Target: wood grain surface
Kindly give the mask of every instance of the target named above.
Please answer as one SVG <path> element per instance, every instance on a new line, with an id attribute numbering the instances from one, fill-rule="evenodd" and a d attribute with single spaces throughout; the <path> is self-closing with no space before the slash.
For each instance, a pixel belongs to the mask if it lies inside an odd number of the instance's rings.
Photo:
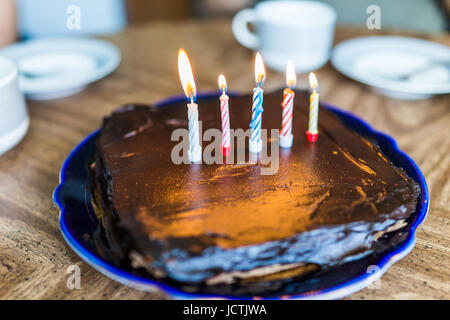
<path id="1" fill-rule="evenodd" d="M 60 233 L 58 222 L 59 213 L 52 203 L 52 192 L 58 184 L 61 165 L 71 150 L 88 134 L 100 126 L 102 118 L 120 105 L 131 102 L 150 103 L 181 93 L 176 64 L 178 47 L 184 47 L 190 56 L 199 90 L 216 90 L 217 77 L 220 72 L 226 74 L 230 90 L 249 91 L 253 86 L 252 53 L 238 45 L 231 33 L 230 20 L 209 22 L 160 23 L 133 27 L 122 33 L 106 38 L 119 47 L 123 54 L 123 61 L 116 72 L 76 95 L 63 99 L 28 103 L 31 120 L 31 127 L 26 137 L 17 147 L 0 158 L 0 299 L 145 299 L 164 298 L 159 294 L 140 292 L 112 281 L 86 264 L 67 246 Z M 378 289 L 364 289 L 347 299 L 450 299 L 450 96 L 446 95 L 416 102 L 394 100 L 378 95 L 366 87 L 342 76 L 328 64 L 317 72 L 320 84 L 322 100 L 352 111 L 366 120 L 376 128 L 393 136 L 399 144 L 419 165 L 426 177 L 431 194 L 431 210 L 427 219 L 418 232 L 416 247 L 408 256 L 392 266 L 382 278 Z M 361 35 L 404 34 L 400 32 L 354 29 L 340 26 L 336 32 L 336 42 Z M 67 269 L 71 264 L 81 267 L 81 290 L 68 290 L 66 283 L 69 276 Z M 284 85 L 284 75 L 268 72 L 265 90 Z M 450 45 L 450 34 L 442 34 L 431 36 L 413 35 Z M 299 87 L 306 87 L 307 79 L 304 75 L 299 78 Z"/>

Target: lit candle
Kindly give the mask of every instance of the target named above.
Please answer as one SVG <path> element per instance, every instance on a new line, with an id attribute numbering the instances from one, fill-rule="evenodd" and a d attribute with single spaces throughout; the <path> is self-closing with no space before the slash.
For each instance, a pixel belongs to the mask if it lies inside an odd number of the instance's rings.
<path id="1" fill-rule="evenodd" d="M 220 74 L 218 81 L 219 88 L 222 92 L 222 96 L 221 94 L 220 98 L 221 117 L 222 121 L 222 151 L 223 155 L 228 155 L 231 147 L 230 136 L 230 129 L 229 106 L 229 98 L 226 93 L 227 89 L 227 85 L 226 80 L 223 74 Z"/>
<path id="2" fill-rule="evenodd" d="M 198 109 L 198 105 L 195 103 L 196 95 L 196 88 L 190 63 L 186 52 L 180 48 L 178 56 L 178 69 L 180 78 L 184 91 L 189 102 L 187 105 L 188 109 L 188 117 L 189 139 L 189 146 L 188 157 L 190 162 L 197 162 L 201 161 L 202 149 L 200 145 L 199 138 Z"/>
<path id="3" fill-rule="evenodd" d="M 250 138 L 249 147 L 250 152 L 254 153 L 258 153 L 262 151 L 261 129 L 263 108 L 263 90 L 261 87 L 264 82 L 265 78 L 265 73 L 263 61 L 261 55 L 257 53 L 255 61 L 255 80 L 257 87 L 253 90 L 252 111 L 252 119 L 250 123 L 251 134 Z"/>
<path id="4" fill-rule="evenodd" d="M 291 148 L 293 141 L 292 129 L 293 109 L 294 98 L 295 94 L 293 90 L 296 83 L 296 78 L 294 66 L 291 60 L 289 60 L 287 65 L 286 74 L 286 78 L 287 86 L 284 91 L 282 105 L 282 123 L 280 133 L 280 146 L 284 148 Z"/>
<path id="5" fill-rule="evenodd" d="M 311 72 L 309 76 L 309 80 L 312 91 L 310 98 L 309 120 L 308 125 L 307 138 L 309 142 L 315 142 L 318 137 L 318 123 L 319 101 L 319 94 L 317 93 L 318 85 L 317 79 L 314 73 Z"/>

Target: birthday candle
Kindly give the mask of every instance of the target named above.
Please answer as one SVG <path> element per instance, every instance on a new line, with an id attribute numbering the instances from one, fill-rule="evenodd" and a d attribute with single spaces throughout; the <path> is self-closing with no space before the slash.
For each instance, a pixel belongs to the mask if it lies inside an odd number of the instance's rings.
<path id="1" fill-rule="evenodd" d="M 318 123 L 319 101 L 319 94 L 317 93 L 318 85 L 317 79 L 314 73 L 310 72 L 309 79 L 310 85 L 313 91 L 310 96 L 310 100 L 309 119 L 308 125 L 307 138 L 309 142 L 315 142 L 318 137 Z"/>
<path id="2" fill-rule="evenodd" d="M 226 95 L 227 87 L 226 80 L 223 74 L 220 74 L 218 81 L 219 87 L 222 92 L 222 94 L 220 97 L 221 119 L 222 119 L 222 152 L 224 155 L 228 155 L 231 147 L 230 136 L 230 128 L 229 105 L 229 98 L 227 94 Z"/>
<path id="3" fill-rule="evenodd" d="M 261 87 L 264 82 L 265 78 L 265 73 L 263 61 L 261 55 L 257 52 L 255 63 L 255 79 L 257 86 L 253 91 L 252 110 L 252 119 L 250 123 L 251 134 L 250 139 L 249 148 L 250 152 L 254 153 L 258 153 L 262 151 L 261 129 L 263 108 L 263 90 Z"/>
<path id="4" fill-rule="evenodd" d="M 287 86 L 284 91 L 282 105 L 282 123 L 280 133 L 280 146 L 284 148 L 291 148 L 293 141 L 292 129 L 293 109 L 294 98 L 295 94 L 293 90 L 296 82 L 296 78 L 295 71 L 293 64 L 291 60 L 289 60 L 287 65 L 286 76 Z"/>
<path id="5" fill-rule="evenodd" d="M 187 105 L 188 109 L 188 118 L 189 140 L 189 144 L 188 157 L 190 162 L 197 162 L 201 161 L 202 149 L 200 145 L 199 138 L 198 107 L 199 106 L 195 103 L 196 93 L 196 88 L 190 63 L 186 52 L 182 49 L 180 49 L 178 57 L 178 67 L 180 79 L 187 98 L 189 102 Z"/>

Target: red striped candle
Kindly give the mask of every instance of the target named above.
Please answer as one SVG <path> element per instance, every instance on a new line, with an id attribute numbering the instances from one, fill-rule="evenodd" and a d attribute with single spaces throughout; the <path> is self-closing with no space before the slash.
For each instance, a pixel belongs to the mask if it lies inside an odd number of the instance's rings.
<path id="1" fill-rule="evenodd" d="M 295 93 L 294 93 L 293 89 L 295 85 L 296 81 L 295 69 L 293 65 L 292 61 L 289 60 L 286 71 L 286 75 L 287 87 L 284 91 L 282 105 L 282 121 L 280 133 L 280 147 L 285 148 L 291 148 L 293 141 L 292 127 L 293 113 L 293 106 Z"/>

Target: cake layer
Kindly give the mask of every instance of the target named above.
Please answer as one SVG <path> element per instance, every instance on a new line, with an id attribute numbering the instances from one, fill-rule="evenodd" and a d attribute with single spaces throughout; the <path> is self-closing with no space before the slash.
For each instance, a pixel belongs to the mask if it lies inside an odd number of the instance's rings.
<path id="1" fill-rule="evenodd" d="M 404 226 L 406 220 L 415 210 L 420 188 L 402 170 L 392 165 L 375 145 L 343 124 L 332 111 L 321 107 L 319 117 L 319 140 L 312 145 L 306 141 L 308 98 L 305 93 L 296 91 L 293 126 L 294 141 L 292 149 L 280 149 L 278 172 L 273 175 L 261 175 L 261 168 L 270 165 L 258 163 L 210 164 L 172 164 L 171 151 L 178 141 L 171 141 L 171 133 L 178 128 L 187 128 L 187 110 L 185 101 L 174 102 L 160 107 L 128 105 L 120 109 L 105 119 L 98 141 L 94 177 L 103 213 L 99 214 L 106 230 L 106 238 L 116 259 L 123 261 L 130 259 L 135 267 L 144 267 L 156 277 L 167 277 L 181 282 L 214 284 L 225 283 L 301 269 L 304 273 L 324 269 L 368 255 L 374 250 L 378 238 L 385 232 L 391 232 Z M 251 95 L 229 98 L 231 129 L 248 129 L 251 115 Z M 222 128 L 218 97 L 197 99 L 203 132 L 209 128 Z M 281 128 L 281 91 L 264 95 L 263 129 Z M 210 143 L 203 141 L 204 148 Z"/>

